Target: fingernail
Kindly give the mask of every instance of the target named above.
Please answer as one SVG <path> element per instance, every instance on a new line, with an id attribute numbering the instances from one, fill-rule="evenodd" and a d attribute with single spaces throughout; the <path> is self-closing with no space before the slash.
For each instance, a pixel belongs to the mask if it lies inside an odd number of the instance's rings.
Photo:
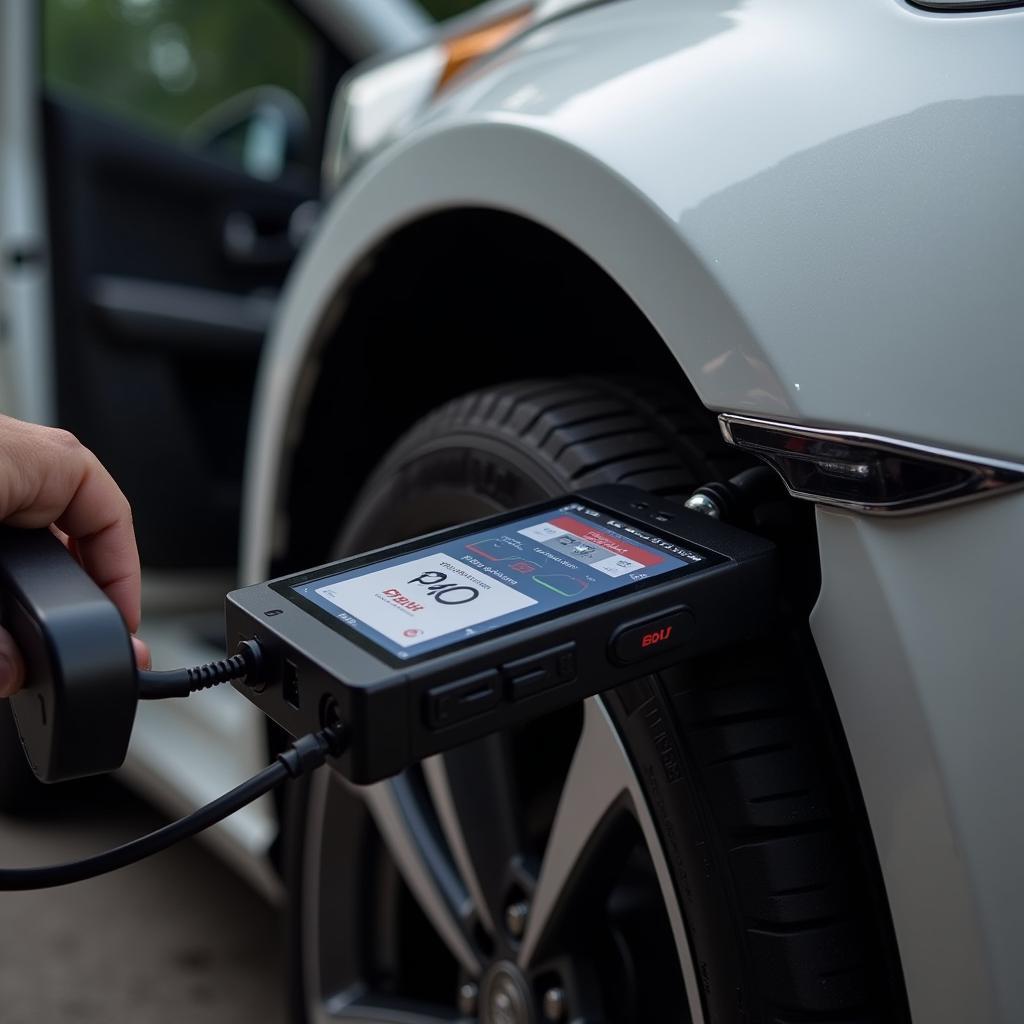
<path id="1" fill-rule="evenodd" d="M 0 653 L 0 698 L 7 698 L 12 694 L 16 681 L 16 672 L 15 667 L 12 661 L 6 654 Z"/>
<path id="2" fill-rule="evenodd" d="M 135 660 L 138 668 L 145 670 L 149 669 L 151 665 L 151 654 L 146 643 L 133 634 L 131 638 Z"/>

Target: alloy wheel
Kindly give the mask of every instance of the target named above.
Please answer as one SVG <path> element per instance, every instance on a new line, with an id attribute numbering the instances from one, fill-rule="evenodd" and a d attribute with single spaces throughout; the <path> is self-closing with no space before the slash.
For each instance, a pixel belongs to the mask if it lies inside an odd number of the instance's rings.
<path id="1" fill-rule="evenodd" d="M 703 1024 L 693 962 L 665 854 L 637 776 L 606 707 L 598 697 L 585 701 L 568 763 L 539 858 L 532 852 L 519 791 L 513 740 L 508 735 L 491 736 L 459 751 L 426 760 L 421 769 L 369 787 L 354 788 L 326 770 L 318 773 L 311 790 L 306 841 L 305 946 L 307 1005 L 316 1024 L 341 1020 L 350 1024 L 436 1024 L 461 1020 L 500 1024 L 637 1019 L 642 1007 L 658 1006 L 658 1019 Z M 329 806 L 346 789 L 364 801 L 388 855 L 436 937 L 436 946 L 424 942 L 424 958 L 454 961 L 456 969 L 448 1002 L 374 987 L 371 970 L 358 979 L 337 971 L 327 918 L 346 909 L 331 905 L 333 863 L 330 856 L 340 818 Z"/>

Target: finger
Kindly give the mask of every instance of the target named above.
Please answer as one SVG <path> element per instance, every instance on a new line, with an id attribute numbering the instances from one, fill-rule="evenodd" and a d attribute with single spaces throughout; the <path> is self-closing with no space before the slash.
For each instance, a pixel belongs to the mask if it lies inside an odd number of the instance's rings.
<path id="1" fill-rule="evenodd" d="M 130 631 L 137 630 L 140 616 L 140 568 L 129 503 L 97 458 L 68 432 L 24 424 L 0 416 L 0 519 L 20 527 L 44 527 L 53 524 L 71 537 L 70 549 L 119 609 Z"/>
<path id="2" fill-rule="evenodd" d="M 24 664 L 14 640 L 6 630 L 0 628 L 0 698 L 10 697 L 21 688 L 24 680 Z"/>
<path id="3" fill-rule="evenodd" d="M 138 637 L 133 635 L 131 639 L 137 667 L 141 670 L 147 670 L 151 668 L 151 654 L 147 644 Z"/>
<path id="4" fill-rule="evenodd" d="M 141 591 L 140 562 L 133 527 L 129 503 L 108 473 L 90 452 L 80 484 L 63 514 L 55 520 L 56 525 L 71 536 L 71 548 L 84 568 L 120 610 L 130 631 L 138 630 L 141 611 Z"/>
<path id="5" fill-rule="evenodd" d="M 69 535 L 52 523 L 49 528 L 51 533 L 66 547 L 70 549 L 71 539 Z"/>

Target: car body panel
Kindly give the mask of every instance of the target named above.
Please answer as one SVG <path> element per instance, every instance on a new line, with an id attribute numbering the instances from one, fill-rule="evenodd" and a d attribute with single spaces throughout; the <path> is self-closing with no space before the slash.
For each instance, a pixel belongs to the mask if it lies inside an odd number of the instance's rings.
<path id="1" fill-rule="evenodd" d="M 914 517 L 874 518 L 818 509 L 823 585 L 811 624 L 853 755 L 886 883 L 914 1017 L 918 1021 L 1017 1021 L 1024 990 L 1019 964 L 1024 941 L 1024 894 L 1018 882 L 1024 853 L 1024 822 L 1017 812 L 1024 775 L 1019 756 L 1024 638 L 1021 623 L 1024 548 L 1020 543 L 1024 495 L 1016 494 Z"/>
<path id="2" fill-rule="evenodd" d="M 1013 129 L 1024 111 L 1024 64 L 1016 59 L 1024 14 L 927 15 L 892 0 L 833 6 L 788 1 L 605 4 L 528 32 L 468 79 L 406 136 L 360 170 L 328 212 L 293 281 L 262 385 L 267 408 L 287 401 L 328 305 L 338 294 L 357 260 L 400 225 L 446 207 L 482 206 L 516 212 L 560 233 L 599 263 L 648 314 L 709 407 L 858 430 L 1009 459 L 1024 454 L 1024 422 L 1015 414 L 1024 347 L 1017 343 L 1024 293 L 1012 286 L 1023 222 L 1019 166 L 1022 140 Z M 863 54 L 881 49 L 877 76 L 886 82 L 864 89 L 860 76 Z M 774 40 L 807 37 L 804 65 L 818 49 L 831 54 L 803 67 L 793 49 Z M 986 200 L 951 204 L 970 181 Z M 967 44 L 991 58 L 983 65 L 961 59 Z M 821 83 L 821 96 L 808 100 L 804 84 L 809 74 Z M 270 425 L 258 425 L 253 438 L 274 448 Z M 853 60 L 834 56 L 853 38 Z"/>
<path id="3" fill-rule="evenodd" d="M 310 0 L 295 0 L 316 24 L 322 27 L 342 50 L 357 60 L 372 57 L 380 53 L 400 51 L 420 44 L 431 34 L 432 22 L 424 10 L 413 0 Z"/>
<path id="4" fill-rule="evenodd" d="M 869 428 L 878 433 L 1011 457 L 1024 454 L 1024 420 L 1015 414 L 1024 356 L 1019 334 L 1024 298 L 1015 281 L 1024 222 L 1024 187 L 1017 171 L 1024 157 L 1023 13 L 935 17 L 888 0 L 842 5 L 773 0 L 709 3 L 614 4 L 529 33 L 433 113 L 433 128 L 479 119 L 515 121 L 578 148 L 638 191 L 663 216 L 755 335 L 743 345 L 687 328 L 686 316 L 673 316 L 674 331 L 666 334 L 706 404 L 807 422 Z M 678 289 L 687 292 L 687 268 L 679 267 Z M 532 202 L 543 209 L 550 198 L 541 189 Z M 587 59 L 570 59 L 583 46 Z"/>
<path id="5" fill-rule="evenodd" d="M 512 212 L 555 231 L 604 268 L 654 324 L 708 407 L 823 427 L 839 427 L 1019 462 L 1024 442 L 1019 392 L 1024 373 L 1024 291 L 1016 284 L 1024 214 L 1024 13 L 929 14 L 896 0 L 826 3 L 797 0 L 638 0 L 597 6 L 529 32 L 469 74 L 405 135 L 359 169 L 335 197 L 289 285 L 260 377 L 247 478 L 242 576 L 252 582 L 266 574 L 273 551 L 287 462 L 313 366 L 310 356 L 345 302 L 345 289 L 372 250 L 402 226 L 444 209 L 481 207 Z M 1023 835 L 1011 813 L 1023 779 L 1012 730 L 1024 709 L 1019 687 L 1020 531 L 1024 501 L 1018 494 L 890 523 L 824 511 L 818 517 L 824 585 L 812 627 L 835 693 L 879 848 L 915 1020 L 933 1023 L 1012 1021 L 1024 995 L 1014 960 L 1024 946 L 1024 909 L 1013 895 Z"/>

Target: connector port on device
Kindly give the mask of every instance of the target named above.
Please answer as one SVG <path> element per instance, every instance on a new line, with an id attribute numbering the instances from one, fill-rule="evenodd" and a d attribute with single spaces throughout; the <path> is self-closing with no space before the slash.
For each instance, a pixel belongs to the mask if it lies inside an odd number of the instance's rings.
<path id="1" fill-rule="evenodd" d="M 291 661 L 285 658 L 282 669 L 282 697 L 287 704 L 294 709 L 298 710 L 300 705 L 300 698 L 298 682 L 298 675 L 296 665 Z"/>

